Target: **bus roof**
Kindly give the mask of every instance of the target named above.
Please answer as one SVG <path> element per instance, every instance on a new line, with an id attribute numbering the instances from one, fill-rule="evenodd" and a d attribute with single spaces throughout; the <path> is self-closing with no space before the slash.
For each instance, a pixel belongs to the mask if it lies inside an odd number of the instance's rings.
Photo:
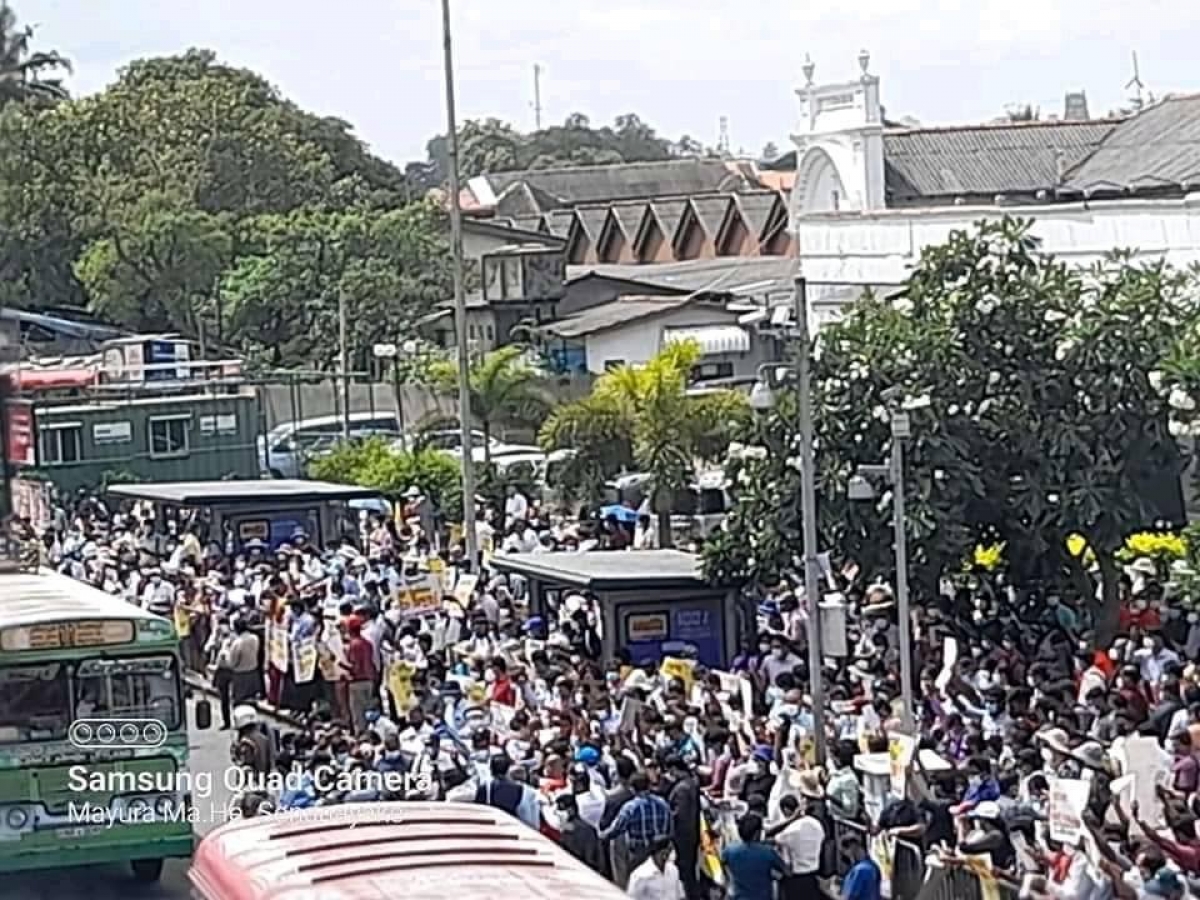
<path id="1" fill-rule="evenodd" d="M 157 616 L 99 589 L 65 575 L 43 570 L 35 573 L 28 572 L 0 574 L 0 630 L 14 627 L 86 620 L 150 621 L 167 621 Z"/>
<path id="2" fill-rule="evenodd" d="M 381 495 L 379 490 L 351 485 L 296 479 L 261 479 L 257 480 L 228 480 L 177 482 L 151 482 L 115 484 L 106 488 L 109 495 L 183 506 L 258 504 L 274 502 L 317 502 L 375 497 Z"/>
<path id="3" fill-rule="evenodd" d="M 623 892 L 542 835 L 490 806 L 456 803 L 391 802 L 343 805 L 249 819 L 224 825 L 206 837 L 196 850 L 189 877 L 201 896 L 229 900 L 387 900 L 399 896 L 416 900 L 489 900 L 520 897 L 524 900 L 621 900 Z"/>

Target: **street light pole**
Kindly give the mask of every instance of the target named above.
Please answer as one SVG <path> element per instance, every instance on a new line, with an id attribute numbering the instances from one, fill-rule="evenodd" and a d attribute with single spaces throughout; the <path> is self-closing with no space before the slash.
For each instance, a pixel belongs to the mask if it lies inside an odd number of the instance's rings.
<path id="1" fill-rule="evenodd" d="M 339 349 L 341 383 L 342 429 L 342 439 L 347 442 L 350 437 L 350 408 L 349 361 L 347 314 L 344 289 L 338 291 Z"/>
<path id="2" fill-rule="evenodd" d="M 914 734 L 915 715 L 911 645 L 911 620 L 907 572 L 906 520 L 904 480 L 904 441 L 911 436 L 909 413 L 893 409 L 891 416 L 892 444 L 890 462 L 890 477 L 893 493 L 893 518 L 895 547 L 897 612 L 899 631 L 902 714 L 902 722 L 908 735 Z"/>
<path id="3" fill-rule="evenodd" d="M 816 505 L 814 431 L 812 412 L 811 366 L 811 348 L 808 318 L 807 285 L 804 275 L 797 275 L 794 284 L 794 312 L 799 341 L 796 368 L 800 436 L 801 440 L 801 490 L 805 593 L 809 610 L 808 645 L 816 763 L 822 766 L 826 760 L 825 700 L 824 695 L 819 569 Z"/>
<path id="4" fill-rule="evenodd" d="M 467 339 L 467 316 L 465 296 L 462 231 L 462 216 L 459 193 L 459 149 L 456 119 L 451 28 L 450 0 L 442 0 L 444 65 L 448 137 L 447 141 L 449 206 L 453 276 L 455 325 L 457 337 L 458 399 L 462 452 L 461 457 L 463 488 L 463 524 L 467 555 L 471 569 L 475 570 L 480 563 L 475 518 L 475 481 L 469 383 L 470 361 Z"/>

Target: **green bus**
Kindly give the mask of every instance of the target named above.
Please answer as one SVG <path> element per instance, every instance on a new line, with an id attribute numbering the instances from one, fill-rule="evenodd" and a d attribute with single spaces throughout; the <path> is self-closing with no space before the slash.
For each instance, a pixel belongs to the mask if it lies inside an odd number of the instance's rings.
<path id="1" fill-rule="evenodd" d="M 190 796 L 185 792 L 188 750 L 185 697 L 177 637 L 173 623 L 62 574 L 13 570 L 11 564 L 0 570 L 0 873 L 127 861 L 138 881 L 156 882 L 167 858 L 191 857 L 194 841 Z M 196 712 L 197 726 L 209 727 L 212 715 L 207 701 L 199 701 Z"/>

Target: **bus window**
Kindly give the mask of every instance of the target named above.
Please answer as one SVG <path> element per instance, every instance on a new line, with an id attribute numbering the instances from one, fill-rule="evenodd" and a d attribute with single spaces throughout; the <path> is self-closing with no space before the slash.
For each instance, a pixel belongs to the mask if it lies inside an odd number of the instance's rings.
<path id="1" fill-rule="evenodd" d="M 87 660 L 79 664 L 75 677 L 76 716 L 82 719 L 99 715 L 122 718 L 153 718 L 162 723 L 168 731 L 180 727 L 179 687 L 174 660 L 170 657 Z"/>
<path id="2" fill-rule="evenodd" d="M 35 665 L 22 665 L 0 668 L 0 744 L 42 740 L 60 740 L 66 738 L 71 721 L 69 690 L 65 668 L 57 663 Z"/>

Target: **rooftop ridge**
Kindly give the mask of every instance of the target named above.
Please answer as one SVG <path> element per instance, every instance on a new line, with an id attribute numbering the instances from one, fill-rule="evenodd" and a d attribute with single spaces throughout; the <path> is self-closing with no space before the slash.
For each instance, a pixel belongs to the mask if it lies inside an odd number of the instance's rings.
<path id="1" fill-rule="evenodd" d="M 1133 115 L 1118 115 L 1106 117 L 1081 120 L 1047 120 L 1012 122 L 993 122 L 911 127 L 889 127 L 884 129 L 883 136 L 890 136 L 929 133 L 948 133 L 974 131 L 1035 130 L 1046 128 L 1081 127 L 1110 125 L 1115 126 L 1131 119 Z"/>

